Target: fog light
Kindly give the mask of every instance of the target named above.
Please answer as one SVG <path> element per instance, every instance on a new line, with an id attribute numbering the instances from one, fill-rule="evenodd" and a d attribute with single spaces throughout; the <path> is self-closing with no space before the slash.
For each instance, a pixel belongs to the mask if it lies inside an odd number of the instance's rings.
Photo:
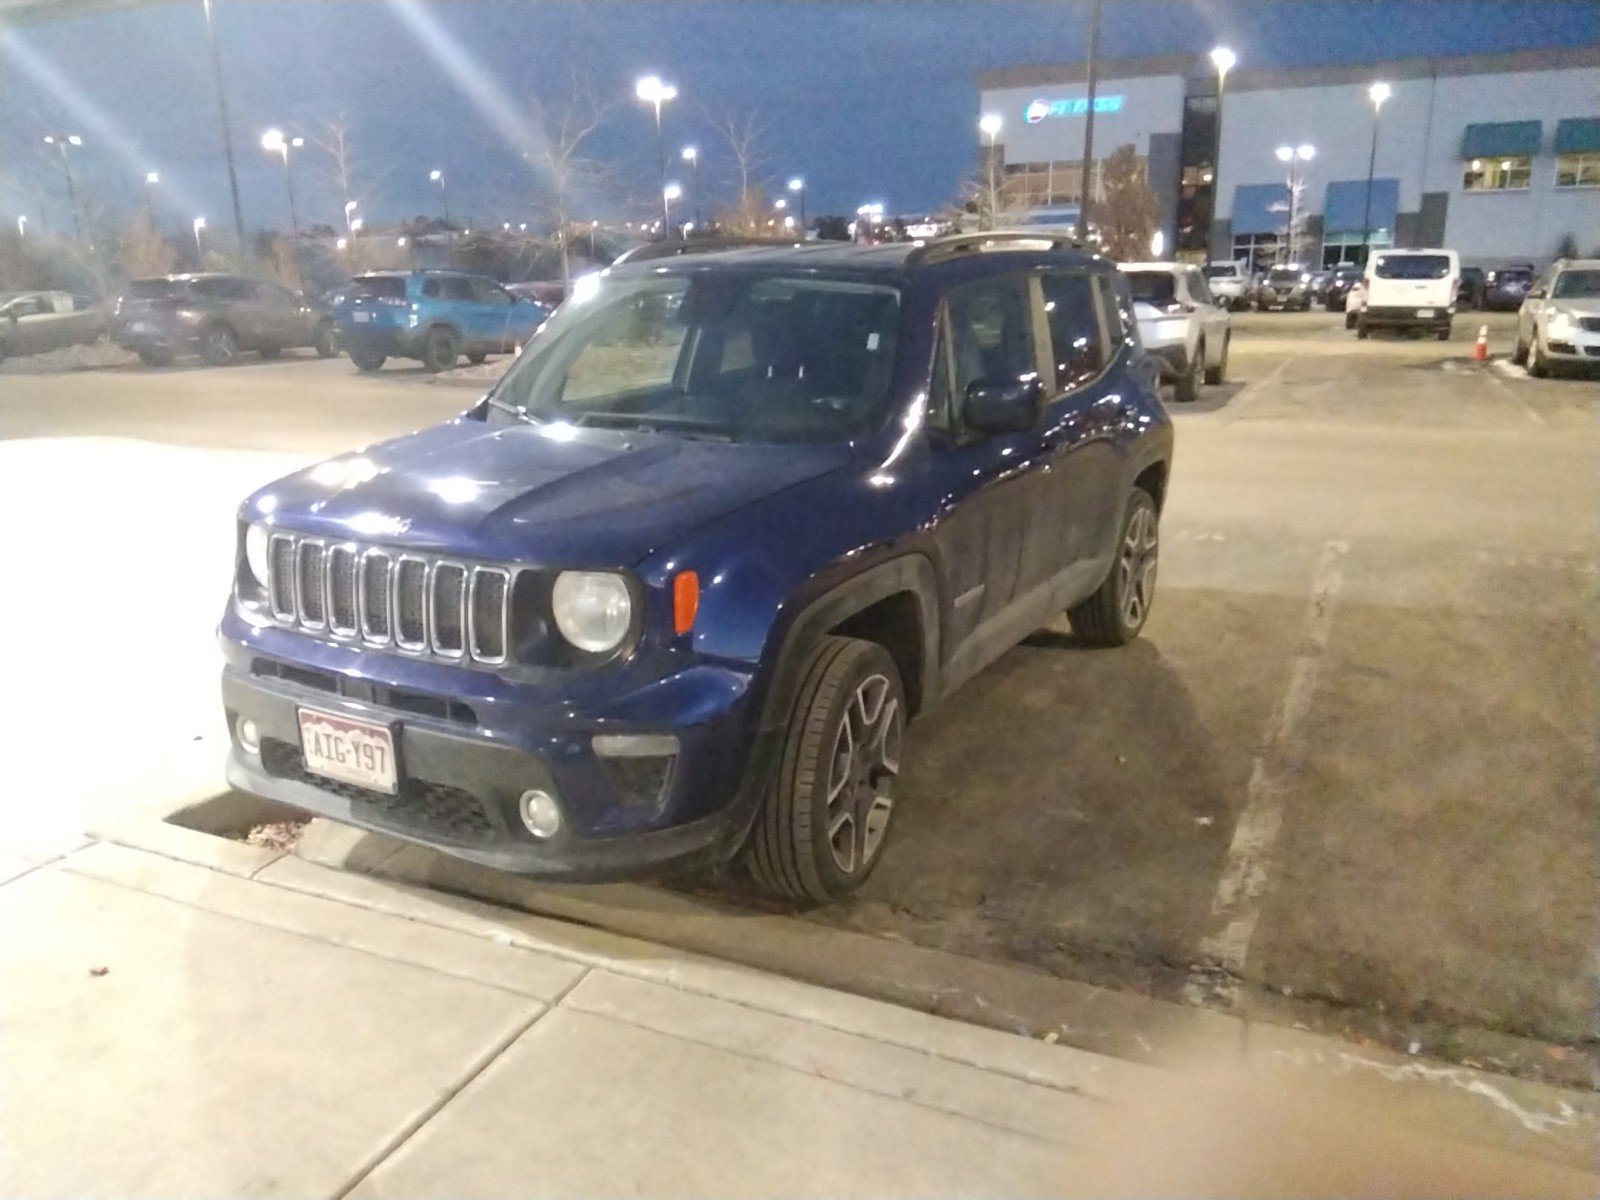
<path id="1" fill-rule="evenodd" d="M 237 723 L 236 731 L 239 744 L 244 751 L 252 755 L 257 755 L 260 751 L 260 735 L 258 726 L 252 719 L 241 717 Z"/>
<path id="2" fill-rule="evenodd" d="M 553 836 L 560 829 L 561 819 L 558 804 L 549 794 L 541 790 L 531 789 L 522 794 L 519 803 L 520 817 L 527 829 L 536 837 L 543 839 Z"/>

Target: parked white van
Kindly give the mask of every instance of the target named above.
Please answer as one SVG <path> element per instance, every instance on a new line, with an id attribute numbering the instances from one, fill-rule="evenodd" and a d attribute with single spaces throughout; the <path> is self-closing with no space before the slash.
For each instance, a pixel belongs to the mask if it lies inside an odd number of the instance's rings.
<path id="1" fill-rule="evenodd" d="M 1439 340 L 1448 340 L 1460 281 L 1460 260 L 1456 251 L 1440 249 L 1374 251 L 1370 256 L 1363 277 L 1363 287 L 1355 323 L 1358 337 L 1365 338 L 1373 327 L 1431 330 Z"/>

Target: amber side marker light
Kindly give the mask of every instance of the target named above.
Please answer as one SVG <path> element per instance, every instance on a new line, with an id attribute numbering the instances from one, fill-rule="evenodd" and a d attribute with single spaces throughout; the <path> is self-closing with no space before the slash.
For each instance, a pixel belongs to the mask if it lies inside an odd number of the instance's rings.
<path id="1" fill-rule="evenodd" d="M 673 583 L 673 595 L 674 625 L 676 633 L 680 635 L 688 633 L 692 630 L 697 615 L 700 593 L 698 574 L 690 569 L 677 574 Z"/>

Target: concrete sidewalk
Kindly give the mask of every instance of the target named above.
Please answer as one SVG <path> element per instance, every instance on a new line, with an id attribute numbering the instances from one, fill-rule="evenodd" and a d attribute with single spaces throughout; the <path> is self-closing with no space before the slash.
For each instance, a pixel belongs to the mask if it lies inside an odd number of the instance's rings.
<path id="1" fill-rule="evenodd" d="M 12 864 L 0 894 L 0 1191 L 9 1198 L 119 1196 L 909 1196 L 1405 1194 L 1593 1195 L 1600 1180 L 1546 1161 L 1398 1129 L 1370 1107 L 1209 1062 L 1169 1071 L 967 1025 L 586 928 L 341 872 L 268 850 L 166 827 L 178 856 L 101 841 L 45 865 Z"/>

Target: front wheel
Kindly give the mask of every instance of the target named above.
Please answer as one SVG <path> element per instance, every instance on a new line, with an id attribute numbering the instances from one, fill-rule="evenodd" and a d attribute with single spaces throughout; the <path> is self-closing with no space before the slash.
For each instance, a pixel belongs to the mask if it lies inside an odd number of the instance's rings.
<path id="1" fill-rule="evenodd" d="M 776 776 L 768 787 L 744 854 L 751 875 L 765 891 L 792 902 L 823 904 L 843 898 L 862 884 L 880 857 L 894 809 L 906 710 L 902 681 L 892 656 L 876 642 L 826 635 L 810 654 L 792 711 Z"/>
<path id="2" fill-rule="evenodd" d="M 1088 598 L 1067 611 L 1071 627 L 1079 637 L 1092 644 L 1102 646 L 1121 646 L 1137 637 L 1145 624 L 1154 597 L 1159 547 L 1158 526 L 1159 518 L 1153 498 L 1141 488 L 1134 488 L 1127 503 L 1115 560 L 1102 586 Z"/>
<path id="3" fill-rule="evenodd" d="M 459 344 L 455 336 L 450 330 L 441 328 L 429 332 L 423 344 L 421 359 L 426 370 L 433 373 L 439 373 L 453 368 L 460 353 Z"/>
<path id="4" fill-rule="evenodd" d="M 1523 341 L 1519 333 L 1518 339 L 1511 355 L 1511 360 L 1513 364 L 1521 366 L 1526 364 L 1529 354 L 1528 342 Z"/>
<path id="5" fill-rule="evenodd" d="M 1205 346 L 1203 341 L 1198 343 L 1195 354 L 1191 357 L 1185 372 L 1177 381 L 1174 388 L 1174 400 L 1181 403 L 1191 403 L 1197 400 L 1200 382 L 1206 373 L 1205 356 Z"/>
<path id="6" fill-rule="evenodd" d="M 1527 370 L 1529 375 L 1535 378 L 1545 378 L 1549 376 L 1550 372 L 1548 361 L 1541 350 L 1536 330 L 1529 347 L 1527 359 Z"/>

